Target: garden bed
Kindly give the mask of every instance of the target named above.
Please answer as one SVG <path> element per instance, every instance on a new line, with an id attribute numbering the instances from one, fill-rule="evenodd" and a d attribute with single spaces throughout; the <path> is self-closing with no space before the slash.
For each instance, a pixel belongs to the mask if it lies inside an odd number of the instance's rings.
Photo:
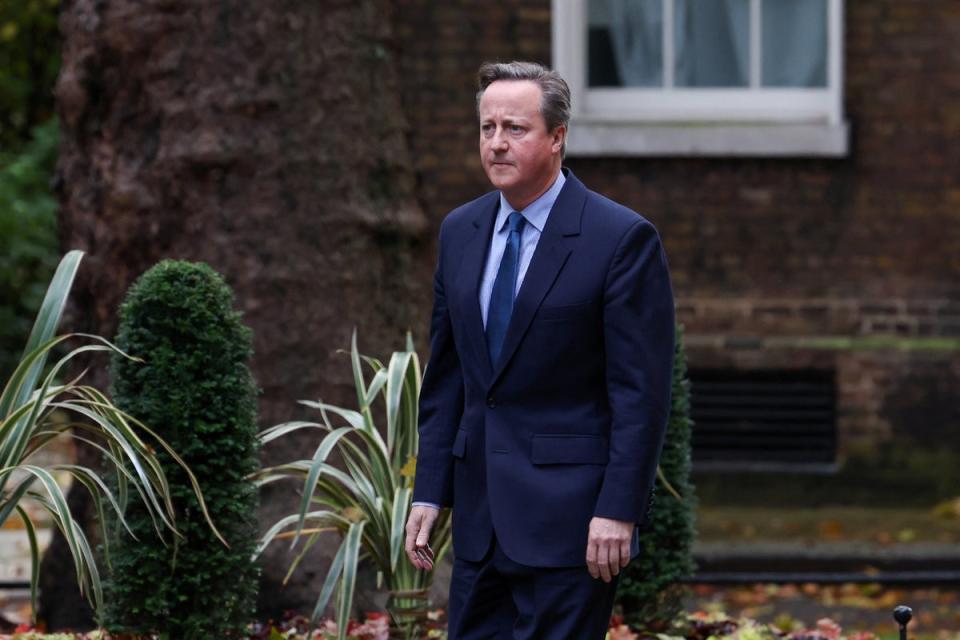
<path id="1" fill-rule="evenodd" d="M 763 621 L 752 617 L 730 615 L 719 610 L 720 598 L 707 603 L 708 610 L 695 611 L 674 628 L 654 633 L 645 633 L 632 629 L 618 615 L 612 618 L 607 640 L 718 640 L 722 638 L 733 640 L 890 640 L 898 636 L 892 621 L 873 630 L 844 628 L 833 619 L 824 616 L 808 626 L 784 611 L 772 620 Z M 278 623 L 270 622 L 251 625 L 248 640 L 302 640 L 308 638 L 310 626 L 306 617 L 294 616 Z M 739 602 L 762 614 L 770 602 L 792 598 L 796 594 L 790 589 L 779 591 L 768 586 L 758 585 L 753 589 L 727 590 L 732 602 Z M 99 631 L 73 634 L 67 633 L 45 634 L 22 625 L 12 633 L 0 635 L 0 639 L 33 640 L 133 640 L 128 636 L 122 638 Z M 386 614 L 371 612 L 363 622 L 351 622 L 348 632 L 349 640 L 390 640 Z M 931 620 L 930 616 L 921 616 L 920 621 L 924 628 L 922 633 L 909 633 L 912 640 L 960 640 L 960 634 L 947 628 L 938 630 L 922 622 Z M 421 639 L 443 639 L 447 637 L 442 610 L 431 613 L 429 627 Z M 337 636 L 335 622 L 326 619 L 312 637 L 318 640 L 334 640 Z M 701 589 L 696 598 L 708 598 L 716 593 Z M 956 593 L 940 602 L 956 603 Z M 879 599 L 885 606 L 895 594 Z M 829 595 L 829 590 L 821 595 L 825 598 L 837 598 L 837 594 Z M 861 595 L 858 601 L 862 605 L 870 596 Z M 846 593 L 845 598 L 853 598 L 853 593 Z"/>

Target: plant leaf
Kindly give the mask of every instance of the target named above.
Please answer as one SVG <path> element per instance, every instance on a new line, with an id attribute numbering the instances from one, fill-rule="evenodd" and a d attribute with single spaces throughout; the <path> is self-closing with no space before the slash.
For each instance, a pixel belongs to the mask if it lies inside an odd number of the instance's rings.
<path id="1" fill-rule="evenodd" d="M 405 541 L 405 521 L 408 510 L 410 497 L 412 492 L 409 488 L 399 488 L 395 491 L 391 518 L 392 528 L 390 534 L 390 565 L 392 570 L 396 571 L 397 567 Z"/>
<path id="2" fill-rule="evenodd" d="M 354 594 L 358 567 L 358 561 L 361 536 L 365 524 L 364 520 L 351 525 L 350 529 L 347 533 L 343 543 L 345 551 L 342 570 L 342 580 L 339 591 L 339 603 L 337 616 L 338 632 L 338 640 L 346 640 L 346 636 Z"/>
<path id="3" fill-rule="evenodd" d="M 40 561 L 39 547 L 34 526 L 27 513 L 21 506 L 17 505 L 16 509 L 24 525 L 28 538 L 31 560 L 31 577 L 30 581 L 31 603 L 31 623 L 35 625 L 38 608 L 37 598 L 39 577 Z"/>

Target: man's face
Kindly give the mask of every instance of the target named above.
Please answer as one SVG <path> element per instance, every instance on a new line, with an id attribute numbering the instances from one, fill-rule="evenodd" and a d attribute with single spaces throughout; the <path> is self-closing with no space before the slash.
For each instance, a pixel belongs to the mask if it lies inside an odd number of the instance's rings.
<path id="1" fill-rule="evenodd" d="M 535 82 L 524 80 L 498 80 L 489 85 L 483 94 L 479 105 L 480 127 L 480 154 L 483 167 L 493 186 L 502 191 L 511 205 L 518 209 L 524 208 L 549 187 L 560 168 L 562 143 L 566 132 L 563 125 L 548 133 L 541 111 L 542 91 Z"/>

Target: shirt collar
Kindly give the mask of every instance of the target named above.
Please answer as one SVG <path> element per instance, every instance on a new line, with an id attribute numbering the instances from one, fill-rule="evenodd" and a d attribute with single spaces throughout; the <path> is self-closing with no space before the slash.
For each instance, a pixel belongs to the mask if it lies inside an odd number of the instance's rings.
<path id="1" fill-rule="evenodd" d="M 536 228 L 541 234 L 550 212 L 564 184 L 566 179 L 561 170 L 552 185 L 542 195 L 520 212 L 528 223 Z M 510 213 L 514 211 L 501 191 L 500 198 L 500 205 L 495 224 L 497 232 L 503 231 Z"/>

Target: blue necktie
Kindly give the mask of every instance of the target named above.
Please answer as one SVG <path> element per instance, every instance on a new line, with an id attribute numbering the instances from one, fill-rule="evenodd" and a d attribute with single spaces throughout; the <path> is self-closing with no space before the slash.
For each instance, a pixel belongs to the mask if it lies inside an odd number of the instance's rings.
<path id="1" fill-rule="evenodd" d="M 509 235 L 494 283 L 488 308 L 486 334 L 491 363 L 496 365 L 503 343 L 512 312 L 518 272 L 521 235 L 525 220 L 519 212 L 514 211 L 508 216 Z"/>

